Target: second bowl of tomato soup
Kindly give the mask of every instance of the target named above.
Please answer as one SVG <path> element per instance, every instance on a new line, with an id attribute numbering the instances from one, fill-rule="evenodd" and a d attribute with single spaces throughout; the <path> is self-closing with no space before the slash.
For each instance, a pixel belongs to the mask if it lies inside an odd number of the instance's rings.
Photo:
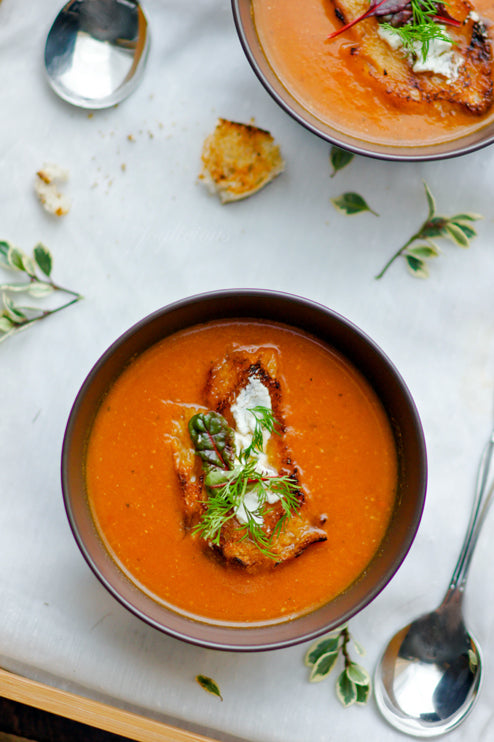
<path id="1" fill-rule="evenodd" d="M 491 0 L 452 0 L 446 3 L 431 3 L 424 0 L 407 1 L 335 0 L 232 0 L 233 13 L 241 44 L 255 73 L 278 104 L 308 129 L 331 142 L 358 153 L 387 159 L 424 160 L 447 157 L 469 152 L 494 141 L 493 34 L 494 11 Z"/>
<path id="2" fill-rule="evenodd" d="M 137 616 L 173 636 L 213 648 L 241 650 L 276 648 L 311 638 L 342 623 L 373 599 L 397 570 L 415 537 L 424 503 L 426 480 L 426 453 L 419 418 L 407 388 L 394 366 L 372 341 L 349 322 L 328 309 L 301 298 L 275 292 L 242 290 L 208 293 L 165 307 L 128 330 L 100 359 L 84 383 L 69 418 L 63 448 L 62 475 L 65 503 L 73 533 L 89 565 L 109 591 Z"/>

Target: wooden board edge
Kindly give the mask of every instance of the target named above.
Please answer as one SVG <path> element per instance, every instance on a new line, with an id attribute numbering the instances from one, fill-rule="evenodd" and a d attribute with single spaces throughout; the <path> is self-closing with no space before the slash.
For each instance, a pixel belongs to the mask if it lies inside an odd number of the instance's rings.
<path id="1" fill-rule="evenodd" d="M 144 717 L 100 702 L 35 681 L 0 668 L 0 696 L 81 723 L 140 742 L 176 742 L 216 742 L 213 739 Z"/>

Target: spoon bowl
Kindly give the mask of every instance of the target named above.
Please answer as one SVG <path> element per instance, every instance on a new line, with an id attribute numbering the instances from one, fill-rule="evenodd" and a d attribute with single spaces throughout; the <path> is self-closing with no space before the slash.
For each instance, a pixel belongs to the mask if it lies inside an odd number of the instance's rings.
<path id="1" fill-rule="evenodd" d="M 476 642 L 468 633 L 461 617 L 460 607 L 445 602 L 439 609 L 417 619 L 397 633 L 389 643 L 381 659 L 375 685 L 376 701 L 385 718 L 401 731 L 422 738 L 433 737 L 450 731 L 462 722 L 473 706 L 481 686 L 482 676 L 480 651 Z"/>
<path id="2" fill-rule="evenodd" d="M 44 55 L 45 68 L 51 87 L 61 98 L 74 105 L 90 109 L 100 109 L 115 105 L 133 92 L 141 79 L 148 55 L 150 39 L 147 20 L 138 0 L 70 0 L 61 10 L 48 33 Z"/>
<path id="3" fill-rule="evenodd" d="M 437 609 L 418 618 L 395 634 L 389 642 L 377 666 L 374 685 L 376 702 L 385 719 L 393 726 L 401 731 L 417 737 L 435 737 L 450 731 L 459 725 L 470 712 L 478 696 L 482 681 L 482 661 L 478 644 L 465 627 L 462 612 L 462 604 L 468 571 L 475 546 L 494 492 L 494 485 L 487 487 L 488 477 L 494 450 L 494 430 L 483 452 L 479 470 L 474 504 L 463 546 L 445 597 Z"/>

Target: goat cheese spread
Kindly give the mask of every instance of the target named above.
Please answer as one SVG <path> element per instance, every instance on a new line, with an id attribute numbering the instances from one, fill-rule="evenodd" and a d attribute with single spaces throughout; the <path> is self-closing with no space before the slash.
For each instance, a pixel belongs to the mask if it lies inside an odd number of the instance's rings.
<path id="1" fill-rule="evenodd" d="M 443 76 L 452 82 L 457 78 L 459 69 L 462 62 L 462 57 L 453 50 L 453 43 L 444 39 L 436 38 L 430 39 L 427 55 L 423 58 L 421 43 L 414 43 L 411 51 L 406 53 L 413 70 L 415 73 L 426 72 L 431 72 Z M 389 27 L 380 26 L 378 30 L 379 36 L 395 51 L 400 49 L 404 46 L 398 33 Z"/>
<path id="2" fill-rule="evenodd" d="M 235 421 L 236 428 L 235 433 L 236 459 L 238 464 L 241 454 L 251 445 L 256 425 L 256 417 L 250 410 L 260 406 L 272 411 L 272 405 L 269 391 L 258 377 L 254 376 L 249 378 L 247 385 L 240 391 L 235 401 L 231 406 L 231 411 Z M 256 523 L 263 524 L 262 515 L 258 512 L 260 504 L 258 495 L 255 490 L 247 490 L 241 503 L 235 512 L 238 521 L 243 524 L 247 523 L 250 516 Z M 270 436 L 270 432 L 263 428 L 263 450 L 258 456 L 255 467 L 256 471 L 267 476 L 277 476 L 277 471 L 269 465 L 265 449 Z M 268 492 L 266 500 L 270 505 L 280 500 L 278 495 Z"/>

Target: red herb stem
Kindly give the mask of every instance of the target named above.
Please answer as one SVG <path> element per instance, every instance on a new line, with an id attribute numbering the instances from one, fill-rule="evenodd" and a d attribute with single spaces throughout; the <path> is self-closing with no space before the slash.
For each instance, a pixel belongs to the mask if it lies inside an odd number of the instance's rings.
<path id="1" fill-rule="evenodd" d="M 341 28 L 334 32 L 330 34 L 327 38 L 327 40 L 331 40 L 355 25 L 362 20 L 374 14 L 376 9 L 380 7 L 387 0 L 380 0 L 380 2 L 375 5 L 371 5 L 367 11 L 363 14 L 348 23 Z"/>

